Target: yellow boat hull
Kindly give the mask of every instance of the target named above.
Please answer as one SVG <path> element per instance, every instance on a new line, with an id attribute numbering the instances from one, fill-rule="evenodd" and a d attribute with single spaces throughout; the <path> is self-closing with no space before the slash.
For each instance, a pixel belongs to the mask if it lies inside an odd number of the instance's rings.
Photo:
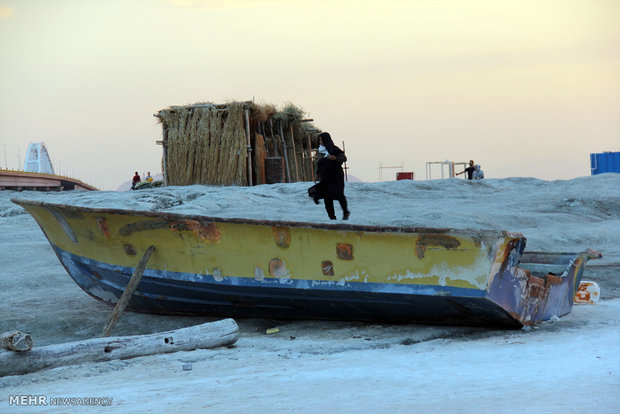
<path id="1" fill-rule="evenodd" d="M 527 295 L 529 272 L 518 268 L 526 241 L 522 234 L 497 231 L 382 227 L 229 219 L 156 212 L 88 208 L 13 199 L 36 219 L 68 273 L 89 294 L 109 304 L 115 304 L 148 246 L 155 246 L 137 290 L 128 307 L 134 311 L 174 314 L 198 314 L 220 316 L 318 319 L 346 319 L 517 327 L 549 318 L 549 312 L 542 312 L 533 305 L 542 301 Z"/>

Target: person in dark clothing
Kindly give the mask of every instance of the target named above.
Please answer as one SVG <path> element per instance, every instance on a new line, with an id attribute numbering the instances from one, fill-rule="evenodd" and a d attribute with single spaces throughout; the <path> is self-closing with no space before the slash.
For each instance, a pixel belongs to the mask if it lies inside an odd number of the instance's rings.
<path id="1" fill-rule="evenodd" d="M 463 171 L 455 174 L 457 175 L 464 174 L 462 173 L 467 173 L 467 178 L 468 180 L 472 180 L 474 171 L 475 171 L 474 161 L 470 159 L 469 163 L 469 167 L 468 167 Z"/>
<path id="2" fill-rule="evenodd" d="M 334 144 L 329 133 L 324 132 L 319 135 L 319 156 L 324 155 L 319 160 L 317 164 L 317 171 L 320 182 L 309 190 L 309 194 L 317 205 L 320 198 L 324 199 L 325 208 L 330 219 L 335 220 L 336 218 L 333 201 L 338 200 L 343 212 L 343 220 L 347 220 L 350 216 L 344 191 L 344 173 L 342 167 L 342 163 L 346 162 L 347 158 L 343 151 Z"/>
<path id="3" fill-rule="evenodd" d="M 137 171 L 136 171 L 134 176 L 132 180 L 132 184 L 131 189 L 135 189 L 135 185 L 141 181 L 141 178 Z"/>

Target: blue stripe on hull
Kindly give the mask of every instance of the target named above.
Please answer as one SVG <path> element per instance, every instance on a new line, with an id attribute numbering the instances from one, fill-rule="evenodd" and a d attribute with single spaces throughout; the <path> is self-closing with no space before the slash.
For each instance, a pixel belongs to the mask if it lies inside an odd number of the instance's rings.
<path id="1" fill-rule="evenodd" d="M 344 283 L 315 281 L 284 280 L 269 278 L 259 281 L 254 279 L 225 277 L 222 281 L 215 281 L 212 276 L 160 271 L 147 269 L 127 308 L 134 311 L 152 313 L 286 319 L 328 319 L 403 322 L 420 322 L 438 324 L 461 324 L 520 328 L 520 324 L 499 306 L 485 298 L 485 291 L 470 289 L 422 285 L 403 285 L 349 282 Z M 112 304 L 120 297 L 133 272 L 133 268 L 108 264 L 74 255 L 55 247 L 56 253 L 70 275 L 81 288 L 96 298 Z"/>

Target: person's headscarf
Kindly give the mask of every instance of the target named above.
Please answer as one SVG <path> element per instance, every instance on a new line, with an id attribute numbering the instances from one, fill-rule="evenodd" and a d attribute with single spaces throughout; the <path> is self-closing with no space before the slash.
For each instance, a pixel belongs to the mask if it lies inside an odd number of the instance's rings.
<path id="1" fill-rule="evenodd" d="M 331 137 L 329 133 L 327 132 L 322 132 L 319 136 L 323 144 L 327 150 L 329 154 L 334 155 L 338 154 L 338 153 L 342 152 L 342 150 L 336 146 L 335 146 Z"/>

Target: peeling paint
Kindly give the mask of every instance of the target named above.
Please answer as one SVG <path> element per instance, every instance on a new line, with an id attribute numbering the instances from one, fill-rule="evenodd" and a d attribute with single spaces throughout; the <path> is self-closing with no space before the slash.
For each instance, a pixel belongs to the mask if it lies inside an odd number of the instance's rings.
<path id="1" fill-rule="evenodd" d="M 258 281 L 262 281 L 265 279 L 265 275 L 263 269 L 259 266 L 255 266 L 254 274 L 255 276 L 255 280 Z"/>
<path id="2" fill-rule="evenodd" d="M 195 220 L 185 220 L 183 221 L 175 222 L 170 225 L 171 230 L 180 232 L 183 231 L 191 231 L 199 239 L 211 242 L 218 242 L 222 237 L 222 232 L 219 228 L 216 223 L 210 222 L 204 224 Z"/>
<path id="3" fill-rule="evenodd" d="M 276 245 L 283 248 L 289 248 L 291 242 L 290 233 L 290 229 L 287 227 L 276 226 L 272 226 L 272 232 Z"/>
<path id="4" fill-rule="evenodd" d="M 322 274 L 328 276 L 334 276 L 333 262 L 326 260 L 321 262 Z"/>
<path id="5" fill-rule="evenodd" d="M 109 230 L 107 221 L 105 217 L 96 217 L 96 222 L 99 229 L 104 236 L 109 239 L 110 237 L 110 232 Z"/>
<path id="6" fill-rule="evenodd" d="M 281 259 L 277 258 L 272 258 L 269 263 L 269 273 L 274 277 L 282 279 L 290 279 L 291 275 L 285 264 Z"/>
<path id="7" fill-rule="evenodd" d="M 118 297 L 111 291 L 97 287 L 91 287 L 93 288 L 87 290 L 87 292 L 95 297 L 107 302 L 114 304 L 117 303 L 120 297 Z"/>
<path id="8" fill-rule="evenodd" d="M 126 243 L 123 246 L 125 251 L 127 255 L 134 256 L 136 255 L 136 253 L 135 249 L 132 244 Z"/>
<path id="9" fill-rule="evenodd" d="M 223 275 L 221 269 L 217 268 L 215 268 L 213 272 L 213 276 L 215 281 L 220 282 L 224 280 Z"/>
<path id="10" fill-rule="evenodd" d="M 488 268 L 488 263 L 484 257 L 478 257 L 476 261 L 467 267 L 456 267 L 452 266 L 447 263 L 439 263 L 431 268 L 428 272 L 423 273 L 413 272 L 408 269 L 403 273 L 395 274 L 387 277 L 386 281 L 396 281 L 400 282 L 406 279 L 422 281 L 432 279 L 432 283 L 441 286 L 455 285 L 455 281 L 461 281 L 464 287 L 473 288 L 481 290 L 486 289 L 486 285 Z"/>
<path id="11" fill-rule="evenodd" d="M 353 275 L 348 275 L 338 280 L 338 283 L 343 284 L 347 282 L 354 281 L 358 281 L 360 280 L 360 276 L 357 274 L 351 274 Z"/>
<path id="12" fill-rule="evenodd" d="M 147 231 L 165 228 L 167 228 L 169 224 L 168 221 L 156 220 L 145 220 L 141 221 L 130 223 L 122 227 L 119 231 L 120 234 L 124 236 L 128 236 L 135 232 Z"/>
<path id="13" fill-rule="evenodd" d="M 427 247 L 432 246 L 442 247 L 446 249 L 455 249 L 461 245 L 460 241 L 455 237 L 443 234 L 424 234 L 417 237 L 415 248 L 416 254 L 419 259 L 424 259 Z"/>
<path id="14" fill-rule="evenodd" d="M 337 255 L 338 258 L 344 260 L 352 260 L 354 259 L 353 254 L 353 247 L 351 244 L 345 243 L 338 243 L 336 247 L 336 251 Z"/>
<path id="15" fill-rule="evenodd" d="M 65 233 L 73 243 L 78 244 L 78 239 L 70 225 L 62 213 L 53 208 L 46 208 L 54 217 Z"/>

